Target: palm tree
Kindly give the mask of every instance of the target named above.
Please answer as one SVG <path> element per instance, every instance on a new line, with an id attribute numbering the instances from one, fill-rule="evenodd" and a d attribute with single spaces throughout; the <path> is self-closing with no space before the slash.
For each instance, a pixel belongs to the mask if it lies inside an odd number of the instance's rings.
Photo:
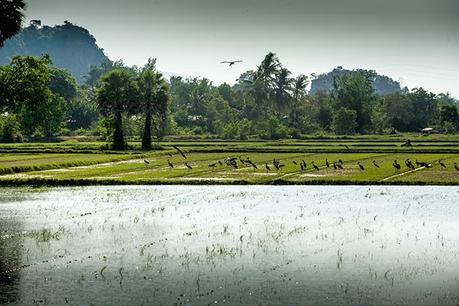
<path id="1" fill-rule="evenodd" d="M 257 67 L 256 78 L 262 81 L 267 88 L 273 87 L 272 86 L 275 78 L 275 74 L 277 73 L 280 66 L 280 64 L 279 60 L 275 54 L 271 52 L 265 56 L 265 57 L 261 63 L 260 66 Z"/>
<path id="2" fill-rule="evenodd" d="M 306 89 L 309 83 L 308 77 L 307 76 L 302 74 L 293 80 L 292 97 L 292 120 L 294 125 L 297 126 L 298 120 L 298 110 L 300 106 L 301 102 L 303 102 L 307 94 L 307 89 Z"/>
<path id="3" fill-rule="evenodd" d="M 153 116 L 155 115 L 163 122 L 165 122 L 169 98 L 169 87 L 161 73 L 157 72 L 155 67 L 156 59 L 150 59 L 140 74 L 138 79 L 140 110 L 145 114 L 145 121 L 144 130 L 142 138 L 142 149 L 147 150 L 151 149 L 151 141 L 152 137 L 151 133 Z"/>
<path id="4" fill-rule="evenodd" d="M 255 106 L 255 112 L 258 117 L 262 116 L 266 110 L 271 98 L 272 91 L 274 84 L 275 75 L 280 66 L 279 60 L 274 53 L 270 52 L 265 57 L 259 66 L 258 66 L 256 71 L 249 71 L 244 74 L 238 79 L 241 89 L 249 96 L 253 99 Z"/>
<path id="5" fill-rule="evenodd" d="M 9 0 L 3 1 L 0 1 L 0 47 L 2 47 L 5 41 L 15 35 L 21 28 L 22 21 L 24 16 L 24 10 L 26 6 L 24 0 Z"/>
<path id="6" fill-rule="evenodd" d="M 133 108 L 137 99 L 137 87 L 134 80 L 134 76 L 133 72 L 126 69 L 115 69 L 102 76 L 101 85 L 97 90 L 97 103 L 102 114 L 106 116 L 110 115 L 114 115 L 114 128 L 113 145 L 114 149 L 125 149 L 125 144 L 122 123 L 122 115 L 124 112 L 131 111 Z"/>
<path id="7" fill-rule="evenodd" d="M 275 75 L 273 94 L 274 102 L 274 108 L 280 112 L 284 112 L 290 106 L 292 99 L 293 83 L 294 79 L 290 78 L 291 72 L 285 68 L 281 68 Z"/>
<path id="8" fill-rule="evenodd" d="M 293 82 L 293 89 L 292 93 L 293 99 L 297 100 L 301 100 L 305 97 L 307 93 L 306 89 L 309 83 L 308 76 L 302 74 L 295 78 Z"/>

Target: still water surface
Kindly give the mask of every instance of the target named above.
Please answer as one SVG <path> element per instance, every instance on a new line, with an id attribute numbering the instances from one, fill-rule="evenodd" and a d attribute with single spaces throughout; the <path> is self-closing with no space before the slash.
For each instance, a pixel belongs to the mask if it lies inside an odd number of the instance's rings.
<path id="1" fill-rule="evenodd" d="M 129 304 L 134 305 L 207 305 L 211 304 L 252 305 L 459 305 L 459 187 L 321 186 L 116 186 L 39 189 L 17 188 L 0 188 L 0 304 L 75 305 Z"/>

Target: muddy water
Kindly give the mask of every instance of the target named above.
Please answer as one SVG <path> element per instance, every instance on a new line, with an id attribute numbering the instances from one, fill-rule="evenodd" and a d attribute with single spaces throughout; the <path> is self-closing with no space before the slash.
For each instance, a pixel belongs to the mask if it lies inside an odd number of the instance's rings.
<path id="1" fill-rule="evenodd" d="M 208 305 L 223 304 L 240 305 L 459 305 L 459 188 L 454 187 L 258 186 L 123 186 L 40 189 L 0 189 L 0 304 L 77 305 L 129 304 L 134 305 Z"/>

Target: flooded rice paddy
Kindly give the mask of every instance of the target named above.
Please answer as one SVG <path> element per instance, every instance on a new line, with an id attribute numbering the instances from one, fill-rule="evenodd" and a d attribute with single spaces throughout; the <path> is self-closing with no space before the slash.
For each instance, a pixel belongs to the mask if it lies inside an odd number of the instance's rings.
<path id="1" fill-rule="evenodd" d="M 322 186 L 121 186 L 117 187 L 88 187 L 44 189 L 8 188 L 0 189 L 0 304 L 57 305 L 104 305 L 108 304 L 153 305 L 391 305 L 459 305 L 459 187 Z"/>

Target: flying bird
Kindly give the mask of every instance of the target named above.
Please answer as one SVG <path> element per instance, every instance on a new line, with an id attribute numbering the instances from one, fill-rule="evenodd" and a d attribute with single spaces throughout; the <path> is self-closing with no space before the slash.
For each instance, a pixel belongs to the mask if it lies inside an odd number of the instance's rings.
<path id="1" fill-rule="evenodd" d="M 225 61 L 219 62 L 225 64 L 229 64 L 229 66 L 231 66 L 237 63 L 239 63 L 243 61 L 241 60 L 238 60 L 234 61 Z"/>
<path id="2" fill-rule="evenodd" d="M 174 145 L 172 147 L 178 151 L 183 157 L 183 158 L 187 159 L 186 155 L 184 153 L 181 149 Z"/>

